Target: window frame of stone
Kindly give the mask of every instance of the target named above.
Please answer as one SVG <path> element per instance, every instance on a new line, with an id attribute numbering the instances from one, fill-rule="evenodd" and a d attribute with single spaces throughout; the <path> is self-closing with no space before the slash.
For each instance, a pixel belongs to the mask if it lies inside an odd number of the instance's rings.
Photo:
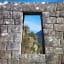
<path id="1" fill-rule="evenodd" d="M 44 37 L 43 26 L 43 18 L 42 20 L 43 16 L 42 12 L 23 12 L 23 29 L 24 27 L 24 19 L 25 15 L 40 15 L 41 20 L 41 24 L 42 34 L 42 54 L 45 54 L 45 44 Z"/>

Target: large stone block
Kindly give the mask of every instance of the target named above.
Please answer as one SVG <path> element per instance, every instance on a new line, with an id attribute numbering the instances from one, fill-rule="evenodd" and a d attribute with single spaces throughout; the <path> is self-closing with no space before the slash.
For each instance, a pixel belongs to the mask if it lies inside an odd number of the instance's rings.
<path id="1" fill-rule="evenodd" d="M 0 19 L 0 24 L 4 24 L 3 21 L 3 19 Z"/>
<path id="2" fill-rule="evenodd" d="M 18 60 L 15 58 L 14 57 L 11 61 L 11 64 L 19 64 L 19 60 Z"/>
<path id="3" fill-rule="evenodd" d="M 15 33 L 13 37 L 14 39 L 14 41 L 21 41 L 21 33 Z"/>
<path id="4" fill-rule="evenodd" d="M 57 18 L 57 23 L 64 23 L 64 18 L 60 17 Z"/>
<path id="5" fill-rule="evenodd" d="M 7 64 L 7 59 L 0 59 L 0 64 Z"/>
<path id="6" fill-rule="evenodd" d="M 49 54 L 54 52 L 53 49 L 53 47 L 46 47 L 45 50 L 46 54 Z"/>
<path id="7" fill-rule="evenodd" d="M 64 31 L 64 24 L 55 24 L 54 26 L 54 30 L 59 31 Z"/>
<path id="8" fill-rule="evenodd" d="M 63 52 L 62 48 L 58 47 L 60 48 L 55 48 L 54 51 L 55 54 L 63 54 Z"/>
<path id="9" fill-rule="evenodd" d="M 22 17 L 22 12 L 19 12 L 13 11 L 13 18 L 18 19 L 20 18 L 20 14 Z"/>
<path id="10" fill-rule="evenodd" d="M 12 50 L 12 57 L 13 59 L 17 59 L 18 61 L 19 58 L 19 54 L 20 56 L 19 51 L 20 50 Z"/>
<path id="11" fill-rule="evenodd" d="M 12 50 L 20 50 L 20 48 L 21 42 L 16 42 L 16 41 L 12 43 Z"/>
<path id="12" fill-rule="evenodd" d="M 64 17 L 64 10 L 60 10 L 62 11 L 57 11 L 57 16 Z"/>
<path id="13" fill-rule="evenodd" d="M 8 43 L 4 42 L 0 42 L 0 50 L 6 50 L 6 44 Z"/>
<path id="14" fill-rule="evenodd" d="M 6 32 L 7 34 L 7 25 L 1 25 L 1 29 L 0 29 L 2 33 Z"/>
<path id="15" fill-rule="evenodd" d="M 4 19 L 4 24 L 14 24 L 14 19 Z"/>
<path id="16" fill-rule="evenodd" d="M 56 23 L 56 18 L 54 17 L 49 17 L 47 18 L 43 18 L 43 22 L 46 23 L 52 23 L 52 24 Z"/>
<path id="17" fill-rule="evenodd" d="M 59 31 L 55 32 L 55 37 L 58 39 L 63 39 L 63 32 L 57 32 Z"/>
<path id="18" fill-rule="evenodd" d="M 6 50 L 5 53 L 5 58 L 7 59 L 11 59 L 12 51 L 10 50 Z"/>
<path id="19" fill-rule="evenodd" d="M 8 33 L 8 41 L 12 41 L 13 43 L 13 35 L 15 34 L 12 33 Z"/>
<path id="20" fill-rule="evenodd" d="M 61 42 L 61 46 L 64 47 L 64 40 L 62 38 Z"/>
<path id="21" fill-rule="evenodd" d="M 51 46 L 55 47 L 60 46 L 60 39 L 58 39 L 54 36 L 55 37 L 50 36 L 46 36 L 44 37 L 45 41 L 45 45 L 47 46 Z"/>
<path id="22" fill-rule="evenodd" d="M 8 32 L 11 33 L 21 32 L 20 27 L 23 28 L 19 25 L 8 25 Z"/>
<path id="23" fill-rule="evenodd" d="M 4 9 L 3 14 L 3 18 L 12 18 L 12 11 L 5 11 Z"/>
<path id="24" fill-rule="evenodd" d="M 17 25 L 21 25 L 22 21 L 21 23 L 22 19 L 21 21 L 20 18 L 18 19 L 14 19 L 15 21 L 16 26 Z"/>
<path id="25" fill-rule="evenodd" d="M 44 35 L 53 36 L 55 36 L 55 31 L 52 30 L 54 29 L 43 29 L 44 33 Z"/>
<path id="26" fill-rule="evenodd" d="M 63 1 L 62 3 L 58 3 L 57 6 L 57 10 L 64 10 L 64 5 L 63 7 L 64 3 Z"/>
<path id="27" fill-rule="evenodd" d="M 5 58 L 5 50 L 0 50 L 0 58 Z"/>
<path id="28" fill-rule="evenodd" d="M 9 40 L 7 43 L 7 50 L 12 50 L 13 45 L 12 44 L 13 42 Z"/>
<path id="29" fill-rule="evenodd" d="M 45 24 L 44 23 L 43 28 L 49 29 L 53 29 L 53 24 Z"/>

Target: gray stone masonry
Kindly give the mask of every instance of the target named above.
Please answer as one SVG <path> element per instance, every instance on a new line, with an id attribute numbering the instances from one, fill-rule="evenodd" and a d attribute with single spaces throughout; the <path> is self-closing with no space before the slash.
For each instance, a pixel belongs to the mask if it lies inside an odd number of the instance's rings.
<path id="1" fill-rule="evenodd" d="M 20 2 L 16 3 L 9 2 L 9 3 L 2 5 L 0 5 L 0 64 L 62 64 L 60 63 L 64 64 L 64 2 L 60 3 L 44 3 L 46 4 L 40 3 L 30 3 L 28 2 L 24 3 Z M 43 28 L 44 35 L 45 45 L 45 54 L 21 54 L 21 46 L 22 38 L 23 18 L 23 12 L 42 12 Z"/>

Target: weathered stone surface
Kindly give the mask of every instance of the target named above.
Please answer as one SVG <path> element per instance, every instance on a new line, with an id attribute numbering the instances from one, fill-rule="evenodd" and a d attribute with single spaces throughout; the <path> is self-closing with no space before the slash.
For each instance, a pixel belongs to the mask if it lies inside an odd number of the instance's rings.
<path id="1" fill-rule="evenodd" d="M 62 48 L 58 47 L 60 48 L 55 48 L 54 53 L 57 54 L 63 54 L 63 52 Z"/>
<path id="2" fill-rule="evenodd" d="M 52 23 L 52 24 L 56 23 L 56 18 L 54 17 L 49 17 L 47 18 L 43 18 L 44 23 Z"/>
<path id="3" fill-rule="evenodd" d="M 8 25 L 8 32 L 11 33 L 17 32 L 21 32 L 20 27 L 23 28 L 19 25 Z"/>
<path id="4" fill-rule="evenodd" d="M 57 6 L 57 10 L 64 10 L 64 5 L 63 7 L 64 3 L 63 1 L 62 3 L 58 3 Z"/>
<path id="5" fill-rule="evenodd" d="M 46 54 L 49 54 L 54 52 L 53 49 L 53 47 L 46 47 L 45 50 Z"/>
<path id="6" fill-rule="evenodd" d="M 20 49 L 21 47 L 21 40 L 22 40 L 20 36 L 22 36 L 22 32 L 23 20 L 23 13 L 24 11 L 31 12 L 42 12 L 43 27 L 44 31 L 45 48 L 46 54 L 44 55 L 42 54 L 38 55 L 34 54 L 36 55 L 32 55 L 28 54 L 27 56 L 24 54 L 25 55 L 24 58 L 20 56 L 21 57 L 20 59 L 23 63 L 23 64 L 27 64 L 25 63 L 28 62 L 30 63 L 26 63 L 29 64 L 37 64 L 35 63 L 42 64 L 58 64 L 60 60 L 59 59 L 58 54 L 62 54 L 63 53 L 64 55 L 64 45 L 63 47 L 64 43 L 63 39 L 64 25 L 64 17 L 63 19 L 64 15 L 64 8 L 63 10 L 64 6 L 63 5 L 64 3 L 43 3 L 45 4 L 41 3 L 28 3 L 30 2 L 24 3 L 11 3 L 9 2 L 8 4 L 1 6 L 0 7 L 0 27 L 1 25 L 0 30 L 1 30 L 0 33 L 1 31 L 0 36 L 0 46 L 1 44 L 0 48 L 1 52 L 0 50 L 0 58 L 5 58 L 2 60 L 0 60 L 0 64 L 22 64 L 20 61 L 19 60 L 19 56 L 21 53 Z M 3 60 L 7 60 L 9 62 L 7 62 Z M 47 55 L 49 56 L 44 56 Z"/>
<path id="7" fill-rule="evenodd" d="M 0 50 L 0 58 L 5 58 L 5 50 Z"/>
<path id="8" fill-rule="evenodd" d="M 8 43 L 4 42 L 0 42 L 0 50 L 6 50 L 6 44 Z"/>
<path id="9" fill-rule="evenodd" d="M 10 50 L 6 50 L 5 53 L 5 58 L 7 59 L 11 59 L 11 57 L 12 51 Z"/>
<path id="10" fill-rule="evenodd" d="M 0 29 L 2 33 L 7 32 L 7 25 L 1 25 L 1 29 Z"/>
<path id="11" fill-rule="evenodd" d="M 44 24 L 43 27 L 47 29 L 53 29 L 53 24 Z"/>
<path id="12" fill-rule="evenodd" d="M 7 50 L 12 50 L 13 45 L 12 44 L 13 42 L 9 40 L 7 43 Z"/>
<path id="13" fill-rule="evenodd" d="M 12 18 L 12 11 L 5 11 L 4 9 L 3 14 L 3 18 Z"/>
<path id="14" fill-rule="evenodd" d="M 59 31 L 64 31 L 64 24 L 55 24 L 54 26 L 54 30 Z"/>
<path id="15" fill-rule="evenodd" d="M 64 47 L 64 40 L 62 38 L 61 42 L 61 46 Z"/>
<path id="16" fill-rule="evenodd" d="M 58 11 L 58 13 L 57 13 L 60 17 L 64 17 L 64 11 L 62 10 L 63 11 Z"/>
<path id="17" fill-rule="evenodd" d="M 14 19 L 4 19 L 4 24 L 11 24 L 9 25 L 14 24 Z"/>
<path id="18" fill-rule="evenodd" d="M 0 19 L 0 24 L 3 24 L 3 19 Z"/>
<path id="19" fill-rule="evenodd" d="M 18 19 L 20 18 L 21 12 L 18 12 L 14 11 L 13 14 L 13 18 Z"/>
<path id="20" fill-rule="evenodd" d="M 54 29 L 43 29 L 44 33 L 44 35 L 55 36 L 55 31 L 52 30 Z"/>
<path id="21" fill-rule="evenodd" d="M 47 46 L 51 46 L 55 47 L 60 46 L 60 39 L 55 38 L 55 37 L 50 36 L 46 36 L 44 37 L 45 41 L 45 45 Z"/>
<path id="22" fill-rule="evenodd" d="M 55 32 L 55 37 L 58 39 L 63 39 L 63 32 Z"/>
<path id="23" fill-rule="evenodd" d="M 14 58 L 19 59 L 19 50 L 12 50 L 12 58 L 14 59 L 16 59 Z"/>
<path id="24" fill-rule="evenodd" d="M 60 17 L 58 18 L 57 19 L 57 23 L 64 23 L 64 18 Z"/>

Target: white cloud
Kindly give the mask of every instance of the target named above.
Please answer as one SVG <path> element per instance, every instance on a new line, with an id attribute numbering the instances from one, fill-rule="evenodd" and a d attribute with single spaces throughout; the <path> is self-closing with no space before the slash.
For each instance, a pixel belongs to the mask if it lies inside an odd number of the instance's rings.
<path id="1" fill-rule="evenodd" d="M 41 30 L 41 25 L 33 22 L 31 21 L 32 22 L 26 21 L 25 21 L 24 25 L 28 26 L 30 29 L 30 31 L 32 31 L 36 33 L 37 32 Z"/>

